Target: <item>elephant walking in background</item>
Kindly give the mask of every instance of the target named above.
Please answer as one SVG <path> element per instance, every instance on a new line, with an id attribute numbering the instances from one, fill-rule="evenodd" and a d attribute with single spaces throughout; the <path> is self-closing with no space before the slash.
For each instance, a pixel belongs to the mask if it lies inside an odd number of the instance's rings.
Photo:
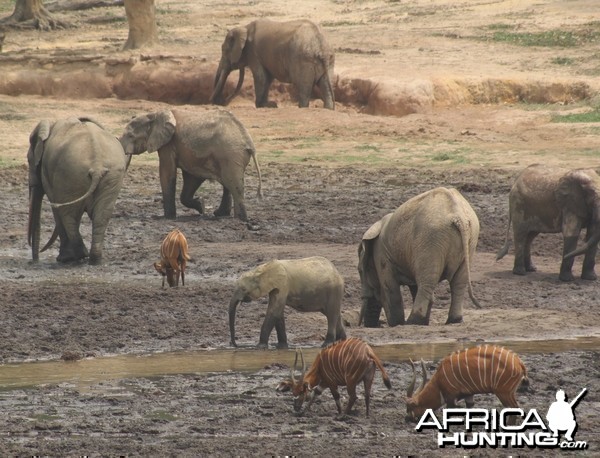
<path id="1" fill-rule="evenodd" d="M 256 108 L 276 106 L 274 102 L 268 102 L 268 90 L 274 78 L 285 83 L 292 83 L 297 89 L 300 107 L 308 107 L 314 85 L 319 87 L 325 108 L 334 109 L 334 93 L 331 81 L 333 76 L 334 54 L 319 27 L 309 20 L 298 20 L 286 22 L 277 22 L 266 19 L 260 19 L 241 27 L 234 28 L 228 32 L 222 46 L 222 53 L 215 79 L 211 103 L 225 105 L 238 94 L 243 84 L 245 67 L 248 66 L 252 72 L 254 81 Z M 237 86 L 233 94 L 225 99 L 222 93 L 231 70 L 239 69 L 239 77 Z"/>
<path id="2" fill-rule="evenodd" d="M 344 291 L 344 281 L 334 265 L 324 257 L 311 257 L 296 260 L 274 260 L 259 266 L 241 275 L 237 282 L 229 306 L 229 321 L 232 345 L 236 347 L 235 328 L 235 318 L 237 307 L 240 302 L 248 302 L 269 295 L 269 303 L 261 329 L 258 348 L 267 348 L 269 337 L 274 327 L 277 333 L 278 348 L 287 348 L 287 338 L 284 319 L 285 304 L 301 312 L 322 312 L 327 318 L 327 331 L 324 346 L 346 337 L 341 316 L 341 307 Z"/>
<path id="3" fill-rule="evenodd" d="M 504 245 L 497 254 L 497 261 L 505 256 L 509 249 L 509 232 L 512 224 L 515 252 L 513 274 L 523 275 L 527 272 L 536 270 L 531 258 L 531 246 L 534 239 L 539 233 L 553 233 L 562 232 L 564 241 L 563 254 L 559 277 L 563 281 L 574 281 L 572 271 L 574 257 L 585 253 L 581 278 L 587 280 L 596 280 L 595 267 L 595 260 L 600 238 L 600 176 L 592 169 L 579 169 L 571 170 L 535 164 L 528 167 L 520 173 L 511 189 L 509 196 L 509 221 Z M 577 250 L 578 239 L 583 228 L 587 228 L 585 244 Z"/>
<path id="4" fill-rule="evenodd" d="M 47 195 L 53 210 L 55 225 L 54 231 L 48 243 L 42 248 L 42 252 L 51 246 L 56 239 L 60 237 L 60 247 L 57 261 L 62 262 L 76 261 L 89 256 L 89 263 L 96 264 L 102 261 L 104 236 L 126 171 L 126 159 L 123 149 L 117 139 L 90 118 L 69 118 L 53 122 L 43 119 L 31 133 L 28 155 L 29 171 L 29 208 L 28 241 L 32 248 L 32 257 L 36 262 L 39 258 L 39 253 L 41 207 L 43 196 Z M 92 240 L 90 252 L 85 246 L 79 231 L 79 227 L 84 211 L 92 220 Z"/>
<path id="5" fill-rule="evenodd" d="M 224 188 L 220 207 L 213 213 L 217 216 L 230 216 L 233 198 L 234 215 L 243 221 L 247 220 L 244 196 L 244 172 L 252 157 L 259 178 L 258 197 L 262 197 L 260 169 L 256 157 L 256 150 L 249 133 L 238 119 L 228 111 L 220 109 L 207 111 L 191 112 L 176 110 L 166 110 L 138 116 L 129 122 L 119 140 L 128 156 L 137 155 L 146 151 L 151 152 L 158 151 L 160 180 L 163 198 L 164 216 L 170 219 L 176 219 L 175 195 L 176 191 L 177 168 L 182 169 L 183 183 L 180 198 L 182 204 L 204 214 L 204 204 L 193 195 L 206 179 L 218 181 Z"/>
<path id="6" fill-rule="evenodd" d="M 470 265 L 477 246 L 479 231 L 479 221 L 471 206 L 456 189 L 439 187 L 412 198 L 371 226 L 364 234 L 358 250 L 359 260 L 358 268 L 361 280 L 363 304 L 361 310 L 359 324 L 364 321 L 366 327 L 377 327 L 382 306 L 385 312 L 389 326 L 406 323 L 400 285 L 408 285 L 414 301 L 412 311 L 406 324 L 429 325 L 435 287 L 441 280 L 449 280 L 451 290 L 451 304 L 446 324 L 463 322 L 462 306 L 465 289 L 475 305 L 480 307 L 472 292 L 470 273 Z"/>

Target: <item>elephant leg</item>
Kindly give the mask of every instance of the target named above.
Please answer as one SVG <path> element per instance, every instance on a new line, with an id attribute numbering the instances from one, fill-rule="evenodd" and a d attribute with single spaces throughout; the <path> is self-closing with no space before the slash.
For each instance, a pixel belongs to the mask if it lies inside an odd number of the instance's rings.
<path id="1" fill-rule="evenodd" d="M 183 184 L 180 196 L 180 200 L 183 205 L 188 208 L 197 210 L 200 214 L 204 214 L 204 206 L 201 200 L 194 197 L 196 192 L 205 179 L 200 177 L 194 176 L 187 172 L 182 170 Z"/>
<path id="2" fill-rule="evenodd" d="M 324 104 L 325 109 L 335 109 L 334 98 L 332 91 L 332 86 L 327 74 L 322 75 L 317 84 L 318 84 L 322 97 Z"/>
<path id="3" fill-rule="evenodd" d="M 242 221 L 247 221 L 247 214 L 245 206 L 244 187 L 245 189 L 244 168 L 236 168 L 231 170 L 224 170 L 222 173 L 222 182 L 224 189 L 223 199 L 226 199 L 225 188 L 230 194 L 233 201 L 234 216 Z M 229 216 L 230 212 L 227 213 Z"/>
<path id="4" fill-rule="evenodd" d="M 411 294 L 413 302 L 413 304 L 416 299 L 416 296 L 418 292 L 418 288 L 417 285 L 409 285 L 410 294 Z"/>
<path id="5" fill-rule="evenodd" d="M 285 321 L 283 315 L 275 320 L 275 327 L 277 335 L 278 342 L 277 347 L 279 349 L 288 349 L 287 336 L 285 326 Z"/>
<path id="6" fill-rule="evenodd" d="M 100 190 L 100 195 L 94 202 L 88 213 L 92 222 L 92 242 L 90 250 L 90 264 L 95 265 L 102 263 L 102 255 L 104 248 L 104 237 L 115 207 L 115 203 L 120 190 L 121 177 L 109 183 L 107 182 L 108 187 Z"/>
<path id="7" fill-rule="evenodd" d="M 261 328 L 258 347 L 261 348 L 268 348 L 268 343 L 270 335 L 277 323 L 278 327 L 278 332 L 285 332 L 285 328 L 282 324 L 284 317 L 284 309 L 287 296 L 282 295 L 278 290 L 274 290 L 269 293 L 269 304 L 267 308 L 266 315 Z M 287 343 L 286 337 L 283 342 Z M 282 320 L 279 324 L 277 320 Z M 278 333 L 278 340 L 280 337 Z"/>
<path id="8" fill-rule="evenodd" d="M 58 209 L 55 213 L 55 219 L 58 218 L 61 222 L 62 229 L 58 232 L 61 239 L 59 254 L 57 258 L 57 262 L 67 262 L 78 261 L 88 256 L 88 251 L 79 232 L 79 227 L 83 213 L 83 209 L 77 208 L 68 208 Z"/>
<path id="9" fill-rule="evenodd" d="M 368 297 L 363 299 L 363 309 L 361 312 L 363 316 L 364 327 L 374 328 L 379 327 L 379 320 L 382 308 L 382 304 L 374 297 Z"/>
<path id="10" fill-rule="evenodd" d="M 394 326 L 405 323 L 404 308 L 403 301 L 400 289 L 400 285 L 394 277 L 393 272 L 389 269 L 381 274 L 382 278 L 380 278 L 381 286 L 381 297 L 384 309 L 389 326 Z"/>
<path id="11" fill-rule="evenodd" d="M 451 300 L 449 314 L 445 324 L 463 323 L 463 306 L 464 296 L 467 289 L 468 279 L 466 267 L 466 263 L 463 261 L 462 265 L 455 274 L 450 282 Z"/>
<path id="12" fill-rule="evenodd" d="M 578 217 L 572 214 L 565 212 L 563 215 L 562 230 L 563 236 L 563 258 L 561 264 L 559 278 L 562 281 L 573 281 L 574 277 L 572 273 L 572 269 L 574 262 L 574 257 L 565 260 L 564 256 L 570 252 L 576 249 L 578 240 L 582 226 Z"/>
<path id="13" fill-rule="evenodd" d="M 514 222 L 513 237 L 515 249 L 515 255 L 513 273 L 517 275 L 525 275 L 527 271 L 533 271 L 536 269 L 531 262 L 531 256 L 530 252 L 531 244 L 537 233 L 532 233 L 522 224 Z"/>
<path id="14" fill-rule="evenodd" d="M 407 321 L 407 324 L 422 325 L 428 325 L 429 323 L 431 309 L 433 302 L 434 291 L 436 286 L 434 283 L 418 283 L 418 290 L 411 313 Z M 439 276 L 434 277 L 439 279 Z"/>
<path id="15" fill-rule="evenodd" d="M 231 192 L 223 185 L 223 192 L 221 202 L 219 208 L 215 210 L 214 215 L 218 217 L 225 216 L 230 216 L 232 207 L 232 199 Z"/>
<path id="16" fill-rule="evenodd" d="M 598 249 L 598 245 L 593 245 L 586 253 L 584 257 L 581 278 L 585 280 L 597 280 L 597 276 L 595 273 L 595 261 Z M 586 241 L 591 236 L 589 228 L 586 234 Z"/>
<path id="17" fill-rule="evenodd" d="M 328 328 L 323 347 L 327 346 L 338 340 L 345 338 L 345 332 L 343 326 L 341 322 L 341 317 L 339 312 L 339 308 L 337 308 L 337 312 L 333 313 L 333 309 L 327 311 L 323 310 L 322 313 L 326 316 Z"/>
<path id="18" fill-rule="evenodd" d="M 174 158 L 166 154 L 161 155 L 159 150 L 159 171 L 161 188 L 162 192 L 164 216 L 168 219 L 176 219 L 176 209 L 175 202 L 176 188 L 177 170 Z"/>
<path id="19" fill-rule="evenodd" d="M 268 73 L 263 67 L 259 67 L 252 70 L 256 94 L 255 95 L 255 106 L 258 108 L 271 107 L 275 108 L 278 105 L 275 103 L 269 103 L 268 98 L 268 94 L 270 86 L 273 80 L 273 76 Z"/>

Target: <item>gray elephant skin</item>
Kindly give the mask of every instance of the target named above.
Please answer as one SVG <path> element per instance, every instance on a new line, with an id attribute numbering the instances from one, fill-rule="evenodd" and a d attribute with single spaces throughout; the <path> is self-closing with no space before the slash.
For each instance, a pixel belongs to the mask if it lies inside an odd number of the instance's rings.
<path id="1" fill-rule="evenodd" d="M 245 183 L 244 172 L 251 158 L 254 162 L 259 181 L 258 190 L 258 198 L 262 197 L 260 168 L 256 158 L 256 149 L 248 132 L 239 120 L 231 113 L 222 109 L 192 112 L 177 110 L 165 110 L 137 116 L 128 123 L 120 140 L 127 155 L 137 155 L 142 153 L 158 151 L 160 182 L 163 200 L 164 216 L 169 219 L 176 219 L 175 195 L 176 191 L 177 168 L 182 170 L 183 185 L 180 196 L 181 203 L 186 207 L 197 210 L 200 214 L 204 213 L 204 206 L 202 201 L 193 195 L 205 180 L 215 180 L 223 186 L 223 193 L 220 205 L 215 212 L 215 216 L 230 216 L 233 201 L 234 216 L 246 222 L 247 218 L 244 194 Z"/>
<path id="2" fill-rule="evenodd" d="M 235 318 L 237 307 L 240 302 L 248 302 L 269 295 L 269 303 L 261 330 L 258 347 L 267 349 L 269 337 L 274 327 L 277 333 L 278 348 L 287 348 L 287 338 L 284 319 L 285 304 L 301 312 L 321 312 L 327 317 L 327 331 L 324 346 L 346 337 L 341 316 L 341 305 L 344 292 L 344 280 L 330 260 L 322 257 L 310 257 L 293 260 L 274 260 L 259 266 L 241 275 L 237 282 L 229 306 L 229 321 L 232 345 L 236 347 L 235 328 Z"/>
<path id="3" fill-rule="evenodd" d="M 406 323 L 400 286 L 408 285 L 414 302 L 407 324 L 429 325 L 435 287 L 441 280 L 448 280 L 451 288 L 451 306 L 446 324 L 463 322 L 462 306 L 465 289 L 475 305 L 481 307 L 473 294 L 470 275 L 470 265 L 477 246 L 479 231 L 479 221 L 472 207 L 456 189 L 439 187 L 413 197 L 370 227 L 364 234 L 358 250 L 359 261 L 358 268 L 361 280 L 363 302 L 360 315 L 359 324 L 363 321 L 366 327 L 378 327 L 380 314 L 383 306 L 389 327 Z"/>
<path id="4" fill-rule="evenodd" d="M 222 53 L 215 79 L 211 102 L 220 105 L 225 105 L 238 94 L 243 84 L 245 67 L 248 66 L 252 72 L 254 81 L 256 107 L 276 107 L 276 103 L 268 101 L 268 90 L 274 78 L 285 83 L 292 83 L 297 90 L 299 107 L 308 107 L 314 85 L 319 87 L 325 108 L 334 109 L 334 93 L 331 81 L 333 77 L 334 54 L 319 27 L 309 20 L 298 20 L 286 22 L 277 22 L 265 19 L 259 19 L 244 26 L 231 29 L 227 34 L 222 46 Z M 225 99 L 222 93 L 231 70 L 239 69 L 238 85 L 232 95 Z"/>
<path id="5" fill-rule="evenodd" d="M 57 261 L 62 262 L 77 261 L 89 256 L 89 262 L 94 265 L 102 262 L 105 232 L 112 215 L 115 203 L 121 188 L 126 169 L 126 156 L 118 140 L 90 118 L 82 117 L 55 121 L 41 120 L 31 134 L 28 154 L 29 172 L 29 208 L 28 241 L 32 248 L 33 261 L 39 260 L 39 251 L 46 251 L 59 236 L 60 246 Z M 52 236 L 43 249 L 39 250 L 41 206 L 44 195 L 48 197 L 53 211 L 55 226 Z M 80 221 L 85 211 L 92 222 L 92 241 L 89 253 L 79 232 Z"/>
<path id="6" fill-rule="evenodd" d="M 559 279 L 563 281 L 574 281 L 572 270 L 575 256 L 585 254 L 583 262 L 581 278 L 587 280 L 596 280 L 595 267 L 595 260 L 600 239 L 600 177 L 593 169 L 568 169 L 535 164 L 523 170 L 516 179 L 509 194 L 509 219 L 504 246 L 497 253 L 497 261 L 507 254 L 510 246 L 509 235 L 512 224 L 515 254 L 513 273 L 521 276 L 536 269 L 531 259 L 531 246 L 534 239 L 539 233 L 563 233 L 563 257 L 560 269 Z M 577 244 L 581 231 L 586 228 L 585 243 L 578 249 Z"/>

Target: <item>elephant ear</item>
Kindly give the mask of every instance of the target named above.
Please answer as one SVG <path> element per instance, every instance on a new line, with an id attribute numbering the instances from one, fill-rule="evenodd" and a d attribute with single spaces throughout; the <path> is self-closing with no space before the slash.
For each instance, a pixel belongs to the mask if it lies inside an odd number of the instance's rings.
<path id="1" fill-rule="evenodd" d="M 148 152 L 151 153 L 156 151 L 170 141 L 175 131 L 176 121 L 173 114 L 169 109 L 164 111 L 155 113 L 153 117 L 154 117 L 148 138 L 146 147 Z"/>
<path id="2" fill-rule="evenodd" d="M 598 192 L 597 185 L 589 174 L 587 170 L 579 169 L 567 172 L 564 176 L 560 178 L 558 186 L 555 192 L 557 201 L 561 207 L 566 208 L 579 217 L 586 218 L 589 214 L 594 205 L 594 201 L 598 199 Z"/>
<path id="3" fill-rule="evenodd" d="M 248 37 L 248 33 L 246 27 L 238 27 L 229 31 L 227 38 L 230 47 L 230 51 L 231 63 L 235 64 L 239 62 Z"/>
<path id="4" fill-rule="evenodd" d="M 44 147 L 44 142 L 49 138 L 51 127 L 50 121 L 46 120 L 41 120 L 30 135 L 30 145 L 28 153 L 28 160 L 30 168 L 35 169 L 39 166 L 43 155 Z"/>

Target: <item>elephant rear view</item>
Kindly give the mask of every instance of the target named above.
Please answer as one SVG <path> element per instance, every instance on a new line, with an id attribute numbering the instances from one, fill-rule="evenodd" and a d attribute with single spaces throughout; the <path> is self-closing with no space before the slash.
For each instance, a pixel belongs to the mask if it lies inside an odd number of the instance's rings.
<path id="1" fill-rule="evenodd" d="M 456 189 L 439 187 L 412 198 L 374 224 L 365 232 L 358 250 L 359 258 L 358 270 L 361 278 L 363 303 L 359 320 L 369 327 L 377 327 L 382 306 L 390 326 L 406 323 L 400 286 L 408 284 L 414 303 L 407 324 L 429 325 L 434 290 L 440 281 L 448 279 L 451 289 L 451 304 L 446 324 L 463 322 L 462 307 L 464 294 L 466 289 L 475 306 L 480 307 L 473 294 L 470 275 L 470 265 L 475 252 L 480 228 L 477 216 L 468 202 Z"/>
<path id="2" fill-rule="evenodd" d="M 32 248 L 32 259 L 38 261 L 40 251 L 46 251 L 59 236 L 60 246 L 57 261 L 62 262 L 76 261 L 88 257 L 91 264 L 102 262 L 104 237 L 126 171 L 126 160 L 123 149 L 117 139 L 90 118 L 69 118 L 53 122 L 42 120 L 31 133 L 28 155 L 29 171 L 29 193 L 30 199 L 28 233 L 28 241 Z M 48 196 L 54 214 L 55 226 L 52 236 L 43 248 L 39 250 L 41 205 L 44 194 Z M 92 222 L 92 242 L 89 253 L 78 230 L 84 211 Z"/>
<path id="3" fill-rule="evenodd" d="M 325 108 L 334 109 L 334 93 L 331 80 L 333 76 L 334 54 L 319 27 L 309 20 L 298 20 L 286 22 L 277 22 L 266 19 L 259 19 L 244 26 L 235 28 L 229 31 L 222 45 L 222 53 L 215 79 L 211 103 L 225 105 L 238 94 L 243 84 L 245 67 L 249 66 L 253 75 L 255 91 L 255 104 L 257 108 L 277 105 L 268 101 L 268 90 L 274 78 L 285 83 L 292 83 L 298 92 L 298 107 L 308 107 L 314 85 L 319 87 Z M 239 69 L 239 77 L 236 89 L 227 99 L 222 95 L 228 75 L 235 69 Z"/>
<path id="4" fill-rule="evenodd" d="M 531 245 L 538 233 L 563 233 L 563 258 L 561 264 L 559 278 L 562 282 L 575 280 L 572 271 L 575 256 L 585 254 L 583 262 L 581 278 L 587 280 L 596 280 L 595 260 L 600 239 L 600 177 L 593 169 L 576 169 L 572 170 L 538 164 L 533 164 L 522 171 L 517 177 L 509 195 L 509 220 L 504 245 L 499 251 L 496 258 L 498 260 L 505 256 L 510 248 L 509 235 L 512 223 L 515 254 L 513 274 L 522 275 L 537 270 L 531 259 Z M 583 228 L 587 228 L 584 245 L 577 249 L 577 242 Z"/>
<path id="5" fill-rule="evenodd" d="M 119 140 L 128 156 L 158 151 L 160 182 L 163 199 L 164 217 L 171 219 L 176 219 L 175 195 L 176 191 L 177 168 L 182 169 L 183 185 L 180 196 L 181 204 L 204 214 L 204 206 L 202 201 L 194 197 L 196 191 L 206 179 L 217 181 L 224 187 L 220 207 L 214 212 L 215 216 L 227 216 L 231 214 L 232 198 L 234 207 L 234 215 L 243 221 L 247 220 L 244 195 L 244 172 L 251 158 L 254 162 L 258 177 L 258 198 L 262 197 L 260 169 L 256 157 L 256 149 L 248 132 L 239 120 L 231 113 L 223 109 L 212 109 L 199 111 L 166 110 L 137 116 L 127 124 L 123 134 Z"/>

